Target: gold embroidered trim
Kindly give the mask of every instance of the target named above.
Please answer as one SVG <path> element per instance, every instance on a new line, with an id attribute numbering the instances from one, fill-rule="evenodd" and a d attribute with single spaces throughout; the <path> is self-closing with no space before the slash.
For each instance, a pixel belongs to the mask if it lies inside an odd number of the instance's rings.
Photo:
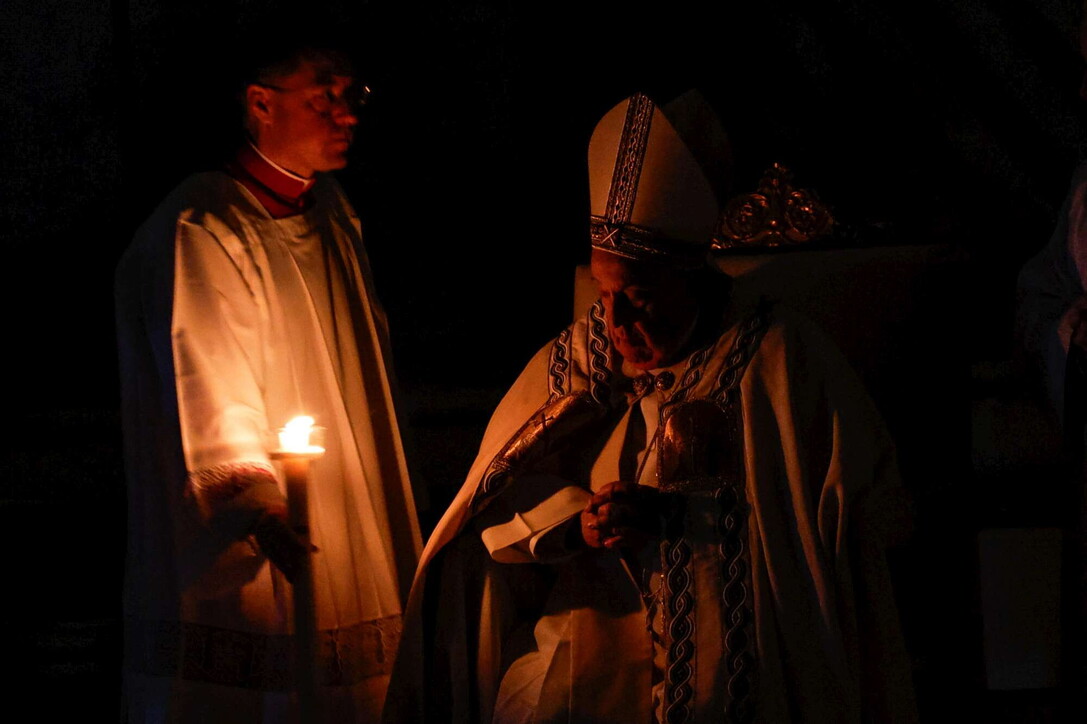
<path id="1" fill-rule="evenodd" d="M 633 96 L 629 101 L 610 187 L 605 215 L 608 222 L 621 224 L 630 221 L 634 206 L 648 142 L 651 123 L 655 106 L 647 96 L 639 93 Z"/>
<path id="2" fill-rule="evenodd" d="M 721 601 L 724 611 L 724 620 L 727 630 L 724 636 L 725 658 L 728 675 L 727 689 L 728 699 L 725 721 L 731 724 L 749 724 L 754 718 L 753 683 L 756 669 L 750 628 L 753 620 L 749 590 L 750 555 L 747 543 L 747 522 L 750 508 L 747 504 L 743 477 L 727 482 L 717 490 L 714 497 L 718 507 L 717 532 L 720 540 L 718 552 L 721 563 L 723 585 Z"/>
<path id="3" fill-rule="evenodd" d="M 665 585 L 665 631 L 668 644 L 665 677 L 665 721 L 669 724 L 678 724 L 690 720 L 693 695 L 694 659 L 695 600 L 692 590 L 693 574 L 691 570 L 692 554 L 690 545 L 685 538 L 665 543 L 662 547 L 663 557 L 663 573 Z"/>
<path id="4" fill-rule="evenodd" d="M 567 393 L 568 387 L 570 360 L 570 342 L 573 330 L 568 326 L 558 337 L 553 344 L 550 354 L 549 375 L 549 398 L 554 399 Z"/>
<path id="5" fill-rule="evenodd" d="M 661 261 L 683 268 L 696 268 L 705 263 L 707 249 L 702 245 L 676 241 L 663 236 L 653 229 L 628 222 L 613 222 L 599 216 L 590 215 L 590 233 L 592 247 L 627 258 L 646 261 Z"/>
<path id="6" fill-rule="evenodd" d="M 590 353 L 589 390 L 591 397 L 600 405 L 606 407 L 610 404 L 611 382 L 611 346 L 604 313 L 603 303 L 599 300 L 590 307 L 588 330 L 588 342 L 587 346 Z"/>

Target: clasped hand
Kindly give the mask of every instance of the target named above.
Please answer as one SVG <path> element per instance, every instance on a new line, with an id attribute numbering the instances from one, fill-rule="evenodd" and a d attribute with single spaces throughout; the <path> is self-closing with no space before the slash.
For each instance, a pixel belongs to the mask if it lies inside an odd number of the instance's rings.
<path id="1" fill-rule="evenodd" d="M 616 481 L 605 486 L 594 494 L 580 515 L 582 537 L 588 547 L 597 548 L 638 550 L 659 533 L 659 496 L 656 489 L 624 481 Z"/>

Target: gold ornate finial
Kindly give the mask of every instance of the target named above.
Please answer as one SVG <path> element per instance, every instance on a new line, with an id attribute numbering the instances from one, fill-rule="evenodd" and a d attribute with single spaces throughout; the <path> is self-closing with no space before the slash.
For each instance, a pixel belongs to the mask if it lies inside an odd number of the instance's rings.
<path id="1" fill-rule="evenodd" d="M 830 234 L 835 222 L 828 208 L 811 191 L 793 188 L 791 171 L 776 162 L 764 173 L 757 192 L 737 196 L 730 200 L 721 216 L 713 246 L 718 249 L 769 247 L 807 243 Z"/>

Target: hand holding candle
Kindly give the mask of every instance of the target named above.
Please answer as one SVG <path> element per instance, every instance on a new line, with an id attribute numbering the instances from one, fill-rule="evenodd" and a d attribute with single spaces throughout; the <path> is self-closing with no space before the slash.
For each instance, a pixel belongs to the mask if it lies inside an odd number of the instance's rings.
<path id="1" fill-rule="evenodd" d="M 309 539 L 307 487 L 310 461 L 320 457 L 326 450 L 315 443 L 323 429 L 314 427 L 314 417 L 302 415 L 293 418 L 277 431 L 278 448 L 270 452 L 271 458 L 283 464 L 289 504 L 275 509 L 269 509 L 257 522 L 254 531 L 261 550 L 292 584 L 299 585 L 301 575 L 309 575 L 309 554 L 318 550 Z"/>
<path id="2" fill-rule="evenodd" d="M 313 417 L 302 415 L 293 418 L 277 432 L 279 448 L 270 452 L 271 458 L 282 463 L 287 495 L 287 519 L 291 527 L 307 549 L 314 550 L 309 539 L 308 489 L 310 464 L 325 454 L 325 448 L 316 442 L 322 442 L 323 428 L 315 427 Z"/>
<path id="3" fill-rule="evenodd" d="M 266 510 L 253 526 L 253 532 L 260 550 L 287 579 L 292 585 L 298 581 L 299 572 L 307 567 L 309 555 L 317 550 L 315 546 L 302 539 L 290 525 L 286 504 Z"/>
<path id="4" fill-rule="evenodd" d="M 307 722 L 319 720 L 316 676 L 317 634 L 315 595 L 310 551 L 314 550 L 310 538 L 308 499 L 309 465 L 324 454 L 325 450 L 315 439 L 322 430 L 314 427 L 314 418 L 307 416 L 298 416 L 289 421 L 278 433 L 279 450 L 272 450 L 269 457 L 282 463 L 287 495 L 287 522 L 304 550 L 296 558 L 297 566 L 291 565 L 292 571 L 284 570 L 292 582 L 294 617 L 294 641 L 296 664 L 298 702 L 301 720 Z"/>

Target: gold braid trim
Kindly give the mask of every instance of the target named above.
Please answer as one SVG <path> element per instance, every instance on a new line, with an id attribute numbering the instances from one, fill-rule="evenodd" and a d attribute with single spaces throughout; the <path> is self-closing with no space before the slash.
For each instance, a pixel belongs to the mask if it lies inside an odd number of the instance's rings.
<path id="1" fill-rule="evenodd" d="M 694 615 L 695 603 L 692 591 L 693 575 L 690 569 L 692 556 L 690 545 L 687 540 L 681 538 L 663 545 L 665 596 L 665 631 L 668 644 L 665 678 L 665 721 L 669 724 L 680 724 L 690 719 L 693 694 L 694 660 Z"/>
<path id="2" fill-rule="evenodd" d="M 647 96 L 639 93 L 633 96 L 629 101 L 610 186 L 607 206 L 605 214 L 608 222 L 615 223 L 626 223 L 631 219 L 648 142 L 651 123 L 655 106 Z"/>
<path id="3" fill-rule="evenodd" d="M 595 248 L 630 259 L 645 261 L 656 261 L 684 269 L 694 269 L 706 264 L 708 245 L 679 241 L 669 238 L 650 228 L 628 222 L 614 222 L 599 216 L 590 215 L 590 230 L 591 244 Z"/>
<path id="4" fill-rule="evenodd" d="M 755 673 L 755 665 L 750 628 L 753 619 L 749 591 L 749 555 L 746 530 L 749 507 L 746 502 L 743 479 L 727 481 L 714 495 L 719 511 L 717 530 L 720 540 L 718 551 L 722 565 L 724 622 L 726 629 L 724 637 L 726 666 L 728 673 L 727 691 L 728 697 L 725 720 L 731 724 L 747 724 L 753 720 L 754 711 L 752 679 Z"/>
<path id="5" fill-rule="evenodd" d="M 589 323 L 587 327 L 588 341 L 587 346 L 590 353 L 589 388 L 590 395 L 597 404 L 605 407 L 609 405 L 611 390 L 611 345 L 607 330 L 604 312 L 603 303 L 599 300 L 592 305 L 589 314 Z"/>
<path id="6" fill-rule="evenodd" d="M 567 393 L 569 385 L 570 351 L 570 342 L 573 330 L 568 326 L 558 337 L 553 344 L 550 352 L 549 375 L 549 398 L 554 399 Z"/>

